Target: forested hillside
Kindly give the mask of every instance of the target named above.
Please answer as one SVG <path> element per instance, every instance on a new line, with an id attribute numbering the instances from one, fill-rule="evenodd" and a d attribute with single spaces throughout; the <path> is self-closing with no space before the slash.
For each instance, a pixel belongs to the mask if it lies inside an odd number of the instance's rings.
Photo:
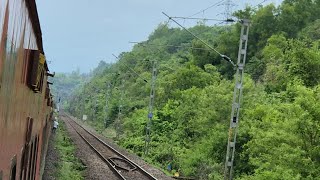
<path id="1" fill-rule="evenodd" d="M 91 78 L 101 73 L 105 68 L 109 66 L 108 64 L 101 60 L 97 68 L 96 68 L 91 72 L 87 73 L 80 73 L 80 70 L 78 69 L 75 71 L 70 72 L 72 73 L 56 73 L 54 77 L 55 78 L 51 78 L 48 80 L 54 84 L 51 86 L 52 92 L 56 100 L 56 102 L 61 101 L 61 105 L 65 107 L 66 109 L 69 105 L 69 101 L 73 94 L 75 90 L 81 88 L 85 83 L 90 81 Z"/>
<path id="2" fill-rule="evenodd" d="M 223 174 L 234 84 L 233 76 L 236 69 L 184 30 L 161 24 L 149 37 L 147 41 L 135 45 L 132 51 L 120 54 L 118 62 L 99 70 L 90 81 L 76 90 L 70 101 L 69 111 L 76 116 L 81 117 L 83 113 L 89 116 L 88 121 L 102 133 L 113 134 L 108 131 L 116 131 L 114 138 L 119 144 L 163 169 L 172 164 L 173 171 L 178 171 L 184 176 L 190 176 L 199 179 L 222 179 Z M 255 8 L 248 7 L 234 14 L 238 19 L 247 18 L 251 21 L 243 98 L 240 115 L 240 125 L 236 148 L 235 171 L 235 179 L 319 179 L 320 175 L 320 15 L 320 0 L 286 0 L 278 7 L 271 5 Z M 221 26 L 206 26 L 204 22 L 199 22 L 197 26 L 188 29 L 196 34 L 218 50 L 236 62 L 238 52 L 240 29 L 240 24 Z M 155 60 L 157 67 L 157 76 L 155 92 L 154 114 L 152 124 L 150 148 L 148 156 L 144 154 L 145 129 L 148 118 L 148 110 L 152 71 L 152 64 Z M 106 111 L 106 94 L 109 94 L 107 113 Z M 118 113 L 121 106 L 121 114 Z"/>
<path id="3" fill-rule="evenodd" d="M 83 74 L 82 76 L 79 71 L 73 71 L 73 72 L 69 74 L 67 73 L 57 73 L 54 78 L 51 78 L 48 80 L 54 84 L 51 86 L 52 90 L 52 92 L 57 103 L 59 100 L 60 99 L 63 106 L 67 106 L 68 104 L 68 99 L 71 97 L 74 90 L 75 89 L 79 87 L 80 87 L 81 83 L 84 82 L 87 77 Z"/>

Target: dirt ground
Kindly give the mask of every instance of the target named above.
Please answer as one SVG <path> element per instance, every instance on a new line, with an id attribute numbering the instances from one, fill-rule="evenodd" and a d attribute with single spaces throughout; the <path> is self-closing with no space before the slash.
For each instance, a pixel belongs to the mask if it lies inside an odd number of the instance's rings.
<path id="1" fill-rule="evenodd" d="M 57 171 L 57 168 L 59 160 L 59 156 L 58 152 L 54 147 L 54 135 L 53 133 L 50 137 L 49 142 L 48 149 L 46 157 L 45 170 L 44 168 L 43 180 L 56 180 L 55 175 Z"/>

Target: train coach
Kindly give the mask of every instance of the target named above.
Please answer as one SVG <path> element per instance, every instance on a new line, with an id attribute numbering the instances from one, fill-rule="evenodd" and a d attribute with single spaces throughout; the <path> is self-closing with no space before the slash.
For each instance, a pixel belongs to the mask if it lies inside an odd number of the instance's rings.
<path id="1" fill-rule="evenodd" d="M 0 0 L 0 180 L 28 179 L 42 179 L 41 175 L 43 171 L 48 140 L 51 131 L 52 107 L 53 102 L 49 87 L 48 76 L 54 76 L 49 71 L 43 49 L 41 30 L 35 0 Z"/>

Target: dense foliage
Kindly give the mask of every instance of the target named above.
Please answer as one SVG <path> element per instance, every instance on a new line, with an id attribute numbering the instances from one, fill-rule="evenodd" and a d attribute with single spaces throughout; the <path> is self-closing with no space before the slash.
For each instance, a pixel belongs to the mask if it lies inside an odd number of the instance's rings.
<path id="1" fill-rule="evenodd" d="M 122 53 L 118 62 L 106 67 L 94 76 L 91 81 L 77 90 L 70 101 L 69 111 L 76 116 L 89 115 L 89 121 L 100 131 L 116 129 L 118 135 L 114 138 L 119 144 L 165 170 L 168 164 L 172 164 L 173 171 L 177 171 L 186 176 L 193 176 L 199 179 L 221 179 L 223 172 L 233 89 L 233 76 L 235 72 L 232 66 L 182 29 L 159 25 L 146 42 L 135 45 L 131 52 Z M 249 45 L 241 116 L 235 163 L 235 178 L 240 179 L 317 179 L 320 175 L 320 72 L 320 12 L 320 0 L 286 0 L 278 7 L 269 5 L 255 9 L 249 7 L 234 14 L 240 18 L 250 18 L 252 22 L 249 38 Z M 188 29 L 225 54 L 235 61 L 237 57 L 240 25 L 236 25 L 210 27 L 200 22 L 198 25 Z M 152 61 L 156 61 L 158 73 L 156 84 L 154 115 L 152 123 L 152 139 L 149 155 L 144 154 L 145 127 L 147 121 L 151 76 Z M 106 113 L 106 97 L 108 84 L 112 84 L 108 101 L 108 108 Z M 118 114 L 120 104 L 123 112 Z"/>

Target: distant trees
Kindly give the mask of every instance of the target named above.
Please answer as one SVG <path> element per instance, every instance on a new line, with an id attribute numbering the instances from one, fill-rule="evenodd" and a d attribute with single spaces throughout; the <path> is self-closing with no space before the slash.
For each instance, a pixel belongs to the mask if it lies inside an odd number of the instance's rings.
<path id="1" fill-rule="evenodd" d="M 88 75 L 84 74 L 80 74 L 80 70 L 78 68 L 77 70 L 70 73 L 69 74 L 65 73 L 56 73 L 55 77 L 54 78 L 50 78 L 50 82 L 54 83 L 53 84 L 51 87 L 52 92 L 55 97 L 55 101 L 57 102 L 59 97 L 64 105 L 68 105 L 68 102 L 73 95 L 75 89 L 77 88 L 87 80 L 89 80 L 89 79 Z"/>

